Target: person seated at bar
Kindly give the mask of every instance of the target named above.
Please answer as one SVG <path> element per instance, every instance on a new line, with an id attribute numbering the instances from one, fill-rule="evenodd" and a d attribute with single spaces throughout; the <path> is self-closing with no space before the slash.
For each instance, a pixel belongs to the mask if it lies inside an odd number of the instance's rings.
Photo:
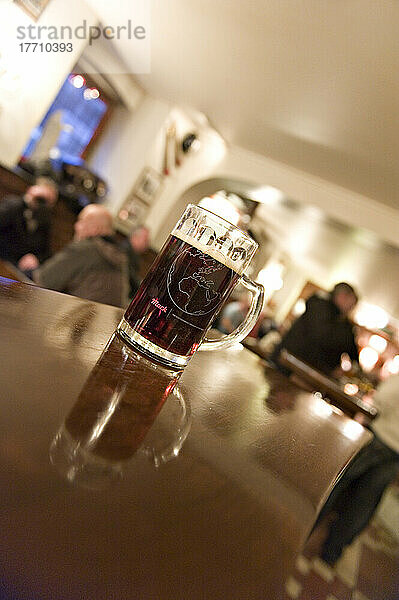
<path id="1" fill-rule="evenodd" d="M 250 302 L 248 295 L 245 291 L 237 301 L 231 302 L 224 307 L 218 320 L 217 328 L 224 334 L 229 334 L 237 328 L 244 319 L 248 311 Z"/>
<path id="2" fill-rule="evenodd" d="M 250 308 L 251 299 L 247 292 L 240 294 L 239 300 L 231 302 L 224 307 L 213 326 L 223 333 L 228 334 L 235 330 L 244 320 Z M 260 340 L 267 336 L 270 332 L 277 332 L 278 327 L 272 315 L 271 311 L 267 308 L 262 311 L 255 325 L 247 337 L 252 338 L 255 340 Z M 277 339 L 275 343 L 281 339 L 281 336 L 277 333 Z"/>
<path id="3" fill-rule="evenodd" d="M 380 385 L 373 399 L 375 404 L 379 411 L 379 415 L 372 423 L 370 427 L 374 434 L 374 438 L 369 445 L 362 449 L 337 484 L 327 501 L 318 519 L 318 523 L 328 514 L 335 513 L 335 518 L 329 524 L 329 531 L 321 552 L 321 558 L 331 566 L 339 559 L 345 547 L 349 545 L 363 530 L 367 526 L 375 511 L 387 486 L 395 479 L 399 472 L 399 375 L 392 375 Z"/>
<path id="4" fill-rule="evenodd" d="M 344 282 L 335 285 L 332 291 L 325 297 L 319 294 L 312 295 L 306 302 L 306 310 L 293 324 L 272 353 L 271 360 L 281 371 L 288 375 L 291 371 L 279 363 L 280 352 L 284 349 L 322 373 L 331 376 L 340 365 L 342 353 L 347 353 L 352 361 L 358 362 L 358 351 L 355 341 L 352 325 L 348 318 L 348 314 L 356 305 L 358 298 L 356 293 L 352 286 Z"/>
<path id="5" fill-rule="evenodd" d="M 22 271 L 31 271 L 50 256 L 51 209 L 56 203 L 58 196 L 58 190 L 53 181 L 45 178 L 39 178 L 34 185 L 29 187 L 23 196 L 9 195 L 0 201 L 0 258 L 10 262 L 16 266 Z"/>
<path id="6" fill-rule="evenodd" d="M 127 304 L 128 300 L 129 279 L 128 274 L 128 260 L 125 253 L 119 246 L 114 236 L 112 214 L 103 206 L 95 204 L 90 204 L 81 211 L 75 224 L 75 236 L 72 242 L 33 272 L 33 280 L 43 287 L 73 295 L 90 300 L 123 307 Z"/>

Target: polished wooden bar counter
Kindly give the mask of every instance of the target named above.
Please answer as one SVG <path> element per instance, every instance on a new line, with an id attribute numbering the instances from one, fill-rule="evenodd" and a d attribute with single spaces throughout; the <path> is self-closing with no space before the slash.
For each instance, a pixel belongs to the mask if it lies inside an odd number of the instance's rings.
<path id="1" fill-rule="evenodd" d="M 24 600 L 103 600 L 250 599 L 281 600 L 284 596 L 284 584 L 326 498 L 340 473 L 371 436 L 361 425 L 338 413 L 318 396 L 299 389 L 281 375 L 262 366 L 260 359 L 239 345 L 229 351 L 197 353 L 177 384 L 192 413 L 191 429 L 179 456 L 157 468 L 138 447 L 165 400 L 165 411 L 176 378 L 134 356 L 117 336 L 106 346 L 122 314 L 121 310 L 4 279 L 0 279 L 0 348 L 1 400 L 0 474 L 1 598 Z M 74 449 L 69 456 L 73 462 L 83 451 L 101 466 L 124 464 L 123 477 L 95 490 L 80 484 L 76 465 L 62 474 L 54 454 L 54 437 L 61 428 Z"/>
<path id="2" fill-rule="evenodd" d="M 13 265 L 10 262 L 0 259 L 0 277 L 8 278 L 16 281 L 28 283 L 31 282 L 27 276 Z"/>

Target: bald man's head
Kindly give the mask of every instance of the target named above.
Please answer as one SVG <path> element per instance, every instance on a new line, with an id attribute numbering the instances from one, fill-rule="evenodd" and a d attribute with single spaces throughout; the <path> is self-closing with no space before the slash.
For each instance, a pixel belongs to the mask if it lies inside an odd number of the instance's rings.
<path id="1" fill-rule="evenodd" d="M 79 214 L 78 219 L 74 225 L 75 231 L 74 239 L 77 241 L 91 237 L 100 236 L 112 235 L 113 231 L 113 222 L 111 213 L 103 206 L 95 204 L 90 204 L 83 209 Z"/>

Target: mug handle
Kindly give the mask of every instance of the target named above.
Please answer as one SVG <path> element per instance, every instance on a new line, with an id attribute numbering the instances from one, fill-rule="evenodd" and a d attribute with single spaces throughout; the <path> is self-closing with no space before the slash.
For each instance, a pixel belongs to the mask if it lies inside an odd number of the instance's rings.
<path id="1" fill-rule="evenodd" d="M 210 350 L 225 349 L 230 347 L 244 339 L 253 328 L 262 310 L 264 301 L 264 289 L 263 285 L 254 282 L 244 275 L 242 275 L 239 282 L 252 293 L 252 301 L 248 312 L 244 320 L 235 330 L 219 339 L 209 340 L 205 338 L 204 342 L 201 343 L 198 349 L 201 350 Z"/>

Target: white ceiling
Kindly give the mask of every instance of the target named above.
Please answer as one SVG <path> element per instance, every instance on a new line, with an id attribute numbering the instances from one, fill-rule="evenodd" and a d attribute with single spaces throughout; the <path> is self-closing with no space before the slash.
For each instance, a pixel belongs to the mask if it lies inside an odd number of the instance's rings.
<path id="1" fill-rule="evenodd" d="M 399 0 L 151 0 L 152 12 L 151 50 L 152 54 L 151 74 L 136 76 L 141 85 L 151 94 L 182 106 L 193 107 L 206 114 L 216 129 L 230 142 L 297 167 L 399 209 Z M 127 65 L 134 63 L 127 47 L 119 46 Z M 120 14 L 121 18 L 134 18 L 134 14 Z"/>

